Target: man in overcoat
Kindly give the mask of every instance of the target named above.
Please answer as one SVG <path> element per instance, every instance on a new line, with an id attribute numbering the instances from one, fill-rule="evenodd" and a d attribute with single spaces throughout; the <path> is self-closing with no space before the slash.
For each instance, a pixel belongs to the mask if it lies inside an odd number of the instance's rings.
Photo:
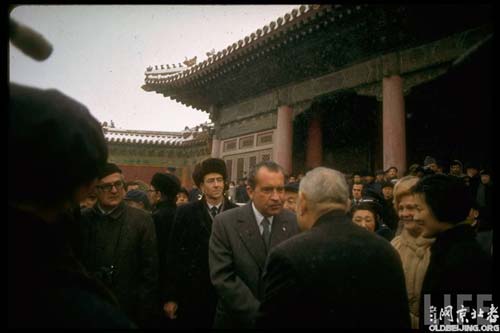
<path id="1" fill-rule="evenodd" d="M 276 246 L 269 255 L 264 276 L 264 295 L 261 306 L 258 327 L 271 328 L 287 327 L 295 328 L 410 328 L 410 323 L 408 303 L 402 266 L 398 254 L 387 241 L 373 233 L 351 222 L 346 213 L 349 208 L 349 192 L 344 176 L 339 172 L 331 169 L 320 167 L 307 173 L 301 181 L 297 206 L 297 216 L 299 225 L 303 232 Z"/>
<path id="2" fill-rule="evenodd" d="M 258 163 L 250 173 L 248 179 L 248 190 L 251 202 L 246 205 L 224 213 L 216 217 L 211 235 L 209 250 L 210 275 L 218 296 L 217 312 L 214 324 L 214 328 L 254 328 L 254 323 L 263 293 L 261 280 L 267 255 L 271 248 L 298 233 L 298 227 L 295 215 L 290 211 L 283 208 L 284 198 L 285 177 L 283 169 L 277 163 L 270 161 Z"/>
<path id="3" fill-rule="evenodd" d="M 127 205 L 123 199 L 125 194 L 124 181 L 121 171 L 115 164 L 108 163 L 99 176 L 97 191 L 98 202 L 93 208 L 82 211 L 81 222 L 83 241 L 82 261 L 88 270 L 107 285 L 115 294 L 122 308 L 132 321 L 142 328 L 151 327 L 158 302 L 158 253 L 155 228 L 151 215 L 147 212 Z"/>
<path id="4" fill-rule="evenodd" d="M 217 298 L 209 277 L 208 256 L 208 244 L 214 216 L 237 206 L 224 197 L 224 192 L 227 176 L 225 162 L 217 158 L 209 158 L 196 166 L 192 176 L 196 185 L 203 193 L 202 199 L 178 207 L 171 233 L 167 253 L 167 278 L 164 282 L 165 297 L 164 310 L 167 317 L 173 320 L 172 326 L 179 328 L 211 328 L 212 326 Z"/>

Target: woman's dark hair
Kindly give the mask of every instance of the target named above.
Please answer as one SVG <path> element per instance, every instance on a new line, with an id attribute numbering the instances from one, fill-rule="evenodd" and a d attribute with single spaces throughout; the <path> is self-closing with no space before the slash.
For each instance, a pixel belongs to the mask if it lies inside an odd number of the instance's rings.
<path id="1" fill-rule="evenodd" d="M 379 229 L 381 220 L 381 216 L 382 208 L 378 202 L 374 199 L 370 198 L 367 198 L 362 200 L 359 204 L 355 205 L 351 208 L 351 217 L 355 212 L 359 210 L 366 210 L 372 212 L 373 215 L 375 220 L 375 231 Z"/>
<path id="2" fill-rule="evenodd" d="M 426 203 L 430 208 L 433 214 L 438 221 L 456 224 L 466 219 L 472 206 L 472 201 L 466 186 L 461 178 L 453 176 L 441 174 L 424 176 L 412 189 L 413 194 L 422 194 Z"/>

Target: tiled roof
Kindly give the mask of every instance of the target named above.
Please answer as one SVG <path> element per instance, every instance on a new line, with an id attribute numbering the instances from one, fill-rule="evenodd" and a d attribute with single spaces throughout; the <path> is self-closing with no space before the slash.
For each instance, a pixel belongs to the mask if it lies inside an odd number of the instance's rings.
<path id="1" fill-rule="evenodd" d="M 103 126 L 103 130 L 107 143 L 128 143 L 153 145 L 170 146 L 190 146 L 207 142 L 209 138 L 209 132 L 213 125 L 214 124 L 205 123 L 192 128 L 188 128 L 180 132 L 169 132 L 155 131 L 135 130 L 119 129 Z"/>
<path id="2" fill-rule="evenodd" d="M 224 64 L 226 59 L 230 59 L 254 50 L 259 47 L 268 40 L 288 31 L 295 29 L 317 15 L 322 16 L 326 10 L 326 13 L 343 6 L 340 5 L 302 5 L 297 9 L 295 9 L 252 33 L 236 42 L 202 62 L 191 67 L 177 68 L 178 73 L 167 72 L 165 66 L 161 65 L 164 69 L 163 71 L 155 65 L 155 70 L 150 66 L 145 73 L 145 86 L 142 87 L 147 90 L 146 86 L 149 84 L 167 84 L 175 82 L 182 82 L 187 78 L 196 78 Z M 364 6 L 359 5 L 354 8 L 358 10 Z M 343 17 L 340 14 L 339 18 Z"/>

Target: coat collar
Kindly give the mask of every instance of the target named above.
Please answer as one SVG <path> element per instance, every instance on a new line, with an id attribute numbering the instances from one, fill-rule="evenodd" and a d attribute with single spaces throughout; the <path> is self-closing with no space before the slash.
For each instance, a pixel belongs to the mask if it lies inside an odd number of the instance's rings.
<path id="1" fill-rule="evenodd" d="M 239 216 L 236 224 L 236 228 L 243 243 L 261 269 L 263 270 L 267 256 L 266 248 L 254 215 L 251 202 L 242 208 L 242 212 Z M 282 212 L 274 217 L 271 232 L 271 248 L 290 237 L 292 234 L 288 224 L 289 222 Z"/>
<path id="2" fill-rule="evenodd" d="M 126 204 L 124 200 L 122 200 L 116 209 L 113 210 L 110 214 L 106 215 L 102 213 L 97 204 L 93 207 L 94 212 L 99 216 L 108 216 L 113 220 L 118 220 L 124 213 L 126 208 Z"/>

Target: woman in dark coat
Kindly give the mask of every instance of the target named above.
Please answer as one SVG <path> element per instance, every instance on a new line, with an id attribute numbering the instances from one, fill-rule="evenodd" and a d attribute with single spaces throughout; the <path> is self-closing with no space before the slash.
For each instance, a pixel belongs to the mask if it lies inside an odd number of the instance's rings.
<path id="1" fill-rule="evenodd" d="M 492 268 L 490 260 L 480 247 L 476 240 L 473 228 L 469 224 L 464 223 L 472 206 L 470 197 L 462 180 L 452 176 L 436 174 L 424 177 L 412 190 L 415 195 L 417 207 L 414 219 L 422 225 L 423 229 L 422 236 L 426 238 L 437 238 L 431 248 L 431 259 L 424 280 L 421 295 L 421 328 L 428 328 L 429 322 L 429 305 L 435 306 L 438 314 L 445 305 L 445 294 L 451 295 L 451 303 L 456 311 L 457 302 L 456 298 L 458 294 L 472 295 L 471 303 L 465 305 L 476 309 L 476 296 L 480 294 L 492 294 Z"/>

